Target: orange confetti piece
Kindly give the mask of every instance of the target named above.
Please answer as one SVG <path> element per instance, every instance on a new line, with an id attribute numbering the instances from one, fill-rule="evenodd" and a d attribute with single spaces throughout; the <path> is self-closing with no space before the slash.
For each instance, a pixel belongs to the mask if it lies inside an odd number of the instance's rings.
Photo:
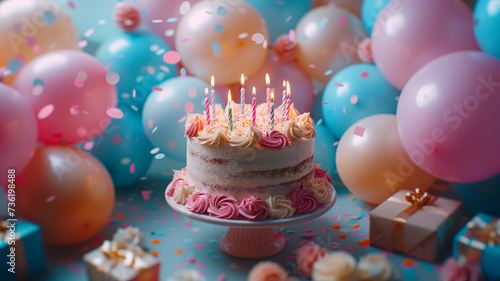
<path id="1" fill-rule="evenodd" d="M 359 228 L 360 225 L 359 224 L 356 224 L 352 225 L 352 228 L 357 229 L 355 228 Z"/>
<path id="2" fill-rule="evenodd" d="M 364 246 L 365 247 L 369 246 L 369 239 L 363 239 L 365 240 L 358 241 L 358 243 L 360 246 Z"/>
<path id="3" fill-rule="evenodd" d="M 120 213 L 116 215 L 116 218 L 118 219 L 122 219 L 126 216 L 122 213 Z"/>
<path id="4" fill-rule="evenodd" d="M 153 250 L 149 253 L 151 253 L 151 255 L 155 256 L 153 257 L 158 257 L 159 253 L 159 251 L 157 250 Z"/>
<path id="5" fill-rule="evenodd" d="M 341 239 L 345 239 L 346 238 L 346 234 L 342 234 L 337 236 L 339 237 L 337 238 Z"/>
<path id="6" fill-rule="evenodd" d="M 330 228 L 335 229 L 340 229 L 340 225 L 334 225 Z"/>
<path id="7" fill-rule="evenodd" d="M 406 258 L 403 262 L 403 264 L 402 262 L 403 266 L 407 267 L 411 267 L 415 266 L 415 261 L 411 260 L 413 259 Z"/>
<path id="8" fill-rule="evenodd" d="M 155 240 L 151 240 L 151 243 L 154 245 L 160 244 L 160 239 L 153 239 Z"/>
<path id="9" fill-rule="evenodd" d="M 183 254 L 183 250 L 175 250 L 175 252 L 174 253 L 178 255 L 179 255 Z"/>
<path id="10" fill-rule="evenodd" d="M 351 198 L 355 197 L 355 195 L 353 194 L 348 194 L 347 196 Z"/>

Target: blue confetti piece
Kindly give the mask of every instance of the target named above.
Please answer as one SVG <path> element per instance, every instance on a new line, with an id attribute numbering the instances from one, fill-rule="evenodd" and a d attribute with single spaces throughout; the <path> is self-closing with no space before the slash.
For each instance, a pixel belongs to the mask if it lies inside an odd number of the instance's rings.
<path id="1" fill-rule="evenodd" d="M 217 9 L 217 14 L 220 16 L 225 16 L 227 13 L 227 11 L 225 7 L 219 6 Z"/>
<path id="2" fill-rule="evenodd" d="M 7 66 L 9 70 L 13 73 L 15 73 L 21 68 L 22 64 L 21 62 L 18 58 L 14 57 L 15 58 L 10 59 Z"/>
<path id="3" fill-rule="evenodd" d="M 43 87 L 44 87 L 44 82 L 42 80 L 37 78 L 38 79 L 34 79 L 33 82 L 33 87 L 40 85 Z"/>
<path id="4" fill-rule="evenodd" d="M 166 22 L 171 23 L 176 22 L 178 19 L 174 17 L 170 18 L 169 17 L 166 21 Z"/>
<path id="5" fill-rule="evenodd" d="M 324 72 L 325 77 L 326 76 L 327 76 L 333 73 L 333 70 L 330 69 Z"/>
<path id="6" fill-rule="evenodd" d="M 211 239 L 210 241 L 209 239 L 209 244 L 216 245 L 218 244 L 218 240 L 216 239 Z"/>
<path id="7" fill-rule="evenodd" d="M 150 249 L 155 250 L 160 250 L 161 249 L 161 245 L 157 244 L 158 245 L 153 245 L 149 246 Z"/>
<path id="8" fill-rule="evenodd" d="M 319 20 L 318 25 L 318 29 L 321 30 L 325 28 L 326 24 L 328 21 L 328 19 L 326 18 L 321 18 L 323 19 Z"/>
<path id="9" fill-rule="evenodd" d="M 216 41 L 214 41 L 211 45 L 213 52 L 215 57 L 219 57 L 221 53 L 221 46 L 220 42 Z"/>
<path id="10" fill-rule="evenodd" d="M 209 249 L 204 252 L 208 255 L 211 255 L 215 253 L 215 250 L 211 249 Z"/>
<path id="11" fill-rule="evenodd" d="M 186 76 L 187 74 L 187 73 L 185 68 L 181 68 L 180 72 L 180 76 Z"/>
<path id="12" fill-rule="evenodd" d="M 42 18 L 44 22 L 48 25 L 52 25 L 56 20 L 55 14 L 52 11 L 46 10 L 43 13 Z"/>
<path id="13" fill-rule="evenodd" d="M 184 243 L 187 244 L 192 244 L 193 243 L 193 239 L 187 238 L 188 239 L 184 239 Z"/>
<path id="14" fill-rule="evenodd" d="M 285 268 L 293 268 L 295 266 L 295 262 L 293 261 L 287 261 L 285 264 Z"/>
<path id="15" fill-rule="evenodd" d="M 405 268 L 407 269 L 403 269 L 403 271 L 402 271 L 405 278 L 405 280 L 416 280 L 420 277 L 419 276 L 415 274 L 414 268 Z"/>
<path id="16" fill-rule="evenodd" d="M 360 213 L 359 216 L 363 218 L 368 217 L 370 216 L 366 213 Z"/>
<path id="17" fill-rule="evenodd" d="M 304 34 L 303 34 L 300 36 L 301 40 L 301 41 L 306 42 L 308 41 L 308 36 Z"/>
<path id="18" fill-rule="evenodd" d="M 215 27 L 215 31 L 218 33 L 221 33 L 223 30 L 223 26 L 221 24 L 217 24 Z"/>
<path id="19" fill-rule="evenodd" d="M 222 255 L 218 254 L 217 255 L 213 255 L 213 257 L 211 258 L 216 259 L 222 259 Z"/>
<path id="20" fill-rule="evenodd" d="M 434 271 L 434 266 L 431 264 L 422 263 L 422 269 L 429 271 Z"/>

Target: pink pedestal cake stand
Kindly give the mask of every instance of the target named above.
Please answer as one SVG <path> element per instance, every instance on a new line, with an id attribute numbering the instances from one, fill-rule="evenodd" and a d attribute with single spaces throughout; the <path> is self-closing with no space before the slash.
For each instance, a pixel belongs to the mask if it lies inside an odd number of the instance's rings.
<path id="1" fill-rule="evenodd" d="M 187 217 L 207 223 L 230 227 L 228 232 L 220 239 L 219 244 L 220 248 L 227 254 L 236 257 L 250 259 L 258 259 L 268 257 L 277 254 L 284 248 L 285 242 L 282 236 L 275 233 L 274 228 L 296 224 L 312 220 L 322 215 L 332 208 L 335 204 L 337 195 L 335 190 L 332 186 L 332 198 L 329 203 L 311 213 L 300 215 L 296 215 L 288 218 L 278 219 L 269 219 L 261 221 L 237 220 L 221 219 L 188 211 L 184 205 L 178 204 L 170 197 L 165 198 L 167 202 L 172 208 L 172 209 Z"/>

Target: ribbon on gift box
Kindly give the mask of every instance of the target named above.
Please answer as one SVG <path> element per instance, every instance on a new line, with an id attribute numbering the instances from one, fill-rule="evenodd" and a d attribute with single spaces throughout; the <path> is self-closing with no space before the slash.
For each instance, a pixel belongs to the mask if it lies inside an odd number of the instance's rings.
<path id="1" fill-rule="evenodd" d="M 493 219 L 490 223 L 486 223 L 481 217 L 474 217 L 467 225 L 468 230 L 465 235 L 459 238 L 459 261 L 463 262 L 467 261 L 480 263 L 481 259 L 484 250 L 488 247 L 493 247 L 500 244 L 500 220 L 497 218 Z"/>
<path id="2" fill-rule="evenodd" d="M 395 197 L 391 197 L 387 200 L 389 201 L 401 204 L 405 204 L 410 205 L 404 209 L 400 212 L 393 218 L 392 233 L 392 247 L 394 252 L 404 253 L 404 248 L 405 225 L 408 219 L 419 210 L 425 210 L 434 213 L 438 215 L 448 216 L 448 213 L 440 209 L 430 205 L 438 198 L 426 192 L 422 192 L 418 187 L 412 192 L 408 192 L 404 199 Z"/>
<path id="3" fill-rule="evenodd" d="M 103 260 L 99 259 L 92 262 L 93 264 L 97 265 L 99 270 L 108 273 L 120 263 L 125 266 L 133 269 L 138 270 L 147 268 L 147 265 L 142 258 L 147 254 L 139 247 L 128 243 L 123 241 L 114 241 L 105 240 L 101 246 L 100 250 L 106 258 Z"/>

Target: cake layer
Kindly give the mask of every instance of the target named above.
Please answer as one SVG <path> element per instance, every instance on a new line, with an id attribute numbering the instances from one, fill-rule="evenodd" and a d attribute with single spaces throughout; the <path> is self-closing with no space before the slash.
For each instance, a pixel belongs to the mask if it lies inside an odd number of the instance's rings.
<path id="1" fill-rule="evenodd" d="M 212 194 L 226 194 L 231 195 L 240 200 L 251 195 L 265 198 L 270 195 L 282 194 L 287 195 L 296 188 L 302 187 L 314 178 L 314 166 L 313 162 L 314 150 L 314 138 L 308 138 L 279 150 L 272 150 L 268 148 L 258 147 L 244 150 L 229 146 L 214 146 L 204 145 L 195 139 L 187 138 L 187 163 L 186 170 L 188 181 L 197 187 Z"/>

